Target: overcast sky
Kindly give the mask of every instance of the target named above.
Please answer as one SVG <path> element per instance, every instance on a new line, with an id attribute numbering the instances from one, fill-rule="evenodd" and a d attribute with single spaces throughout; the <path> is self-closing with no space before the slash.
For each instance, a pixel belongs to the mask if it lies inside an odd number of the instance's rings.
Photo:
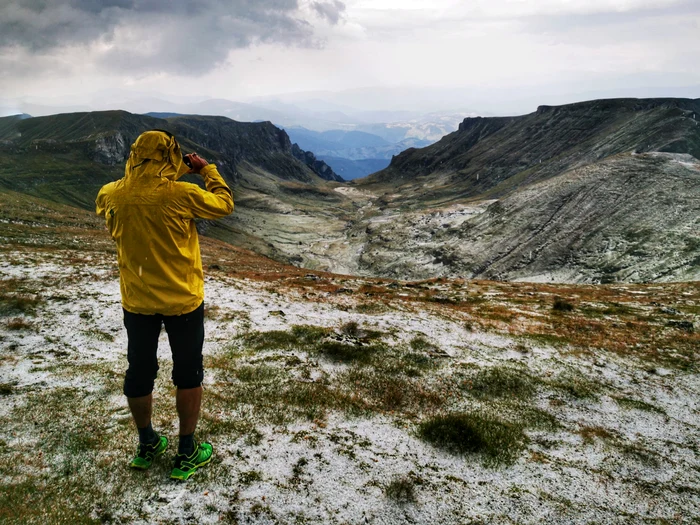
<path id="1" fill-rule="evenodd" d="M 700 0 L 192 0 L 0 0 L 0 100 L 27 97 L 71 99 L 76 102 L 108 89 L 137 93 L 158 92 L 174 97 L 207 97 L 247 100 L 262 96 L 307 91 L 339 91 L 365 87 L 442 88 L 465 93 L 465 106 L 470 105 L 469 93 L 495 93 L 505 98 L 526 93 L 544 98 L 575 92 L 618 92 L 627 95 L 636 88 L 700 86 Z"/>

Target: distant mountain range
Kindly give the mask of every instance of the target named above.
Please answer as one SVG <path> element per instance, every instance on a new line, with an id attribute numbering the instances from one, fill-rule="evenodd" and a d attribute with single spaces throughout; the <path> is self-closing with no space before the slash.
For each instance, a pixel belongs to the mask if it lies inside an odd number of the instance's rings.
<path id="1" fill-rule="evenodd" d="M 423 147 L 429 145 L 433 141 L 420 139 L 403 139 L 398 142 L 393 143 L 377 135 L 360 131 L 331 130 L 322 132 L 314 131 L 298 127 L 284 128 L 293 142 L 297 143 L 303 148 L 314 152 L 317 156 L 325 161 L 346 180 L 363 177 L 387 167 L 392 157 L 411 147 Z"/>

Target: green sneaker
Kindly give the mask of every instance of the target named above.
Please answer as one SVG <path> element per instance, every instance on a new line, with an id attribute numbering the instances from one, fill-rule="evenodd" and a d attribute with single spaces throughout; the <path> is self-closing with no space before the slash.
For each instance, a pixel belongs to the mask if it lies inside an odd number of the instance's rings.
<path id="1" fill-rule="evenodd" d="M 188 479 L 195 473 L 197 469 L 209 463 L 213 455 L 213 448 L 211 444 L 205 442 L 196 444 L 195 449 L 191 455 L 179 454 L 175 455 L 175 465 L 170 476 L 173 479 L 184 481 Z"/>
<path id="2" fill-rule="evenodd" d="M 158 441 L 152 444 L 147 444 L 139 443 L 136 457 L 130 462 L 129 467 L 134 469 L 143 470 L 147 470 L 151 465 L 154 459 L 164 453 L 168 445 L 168 438 L 160 435 Z"/>

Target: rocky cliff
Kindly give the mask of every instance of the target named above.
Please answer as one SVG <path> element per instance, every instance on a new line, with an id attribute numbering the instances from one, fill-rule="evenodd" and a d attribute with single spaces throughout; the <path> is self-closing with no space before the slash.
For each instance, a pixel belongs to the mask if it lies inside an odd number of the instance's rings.
<path id="1" fill-rule="evenodd" d="M 302 150 L 296 143 L 292 145 L 292 155 L 303 162 L 318 175 L 325 180 L 340 182 L 344 182 L 344 179 L 335 173 L 331 167 L 325 162 L 316 158 L 313 152 Z"/>

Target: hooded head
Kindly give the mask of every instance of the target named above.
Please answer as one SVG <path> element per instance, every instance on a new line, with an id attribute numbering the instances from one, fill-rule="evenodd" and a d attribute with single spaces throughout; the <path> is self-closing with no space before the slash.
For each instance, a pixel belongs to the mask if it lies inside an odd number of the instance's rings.
<path id="1" fill-rule="evenodd" d="M 132 145 L 130 155 L 126 165 L 125 176 L 147 174 L 167 178 L 171 180 L 177 180 L 190 170 L 183 161 L 181 149 L 177 141 L 170 132 L 159 130 L 150 130 L 141 134 Z"/>

